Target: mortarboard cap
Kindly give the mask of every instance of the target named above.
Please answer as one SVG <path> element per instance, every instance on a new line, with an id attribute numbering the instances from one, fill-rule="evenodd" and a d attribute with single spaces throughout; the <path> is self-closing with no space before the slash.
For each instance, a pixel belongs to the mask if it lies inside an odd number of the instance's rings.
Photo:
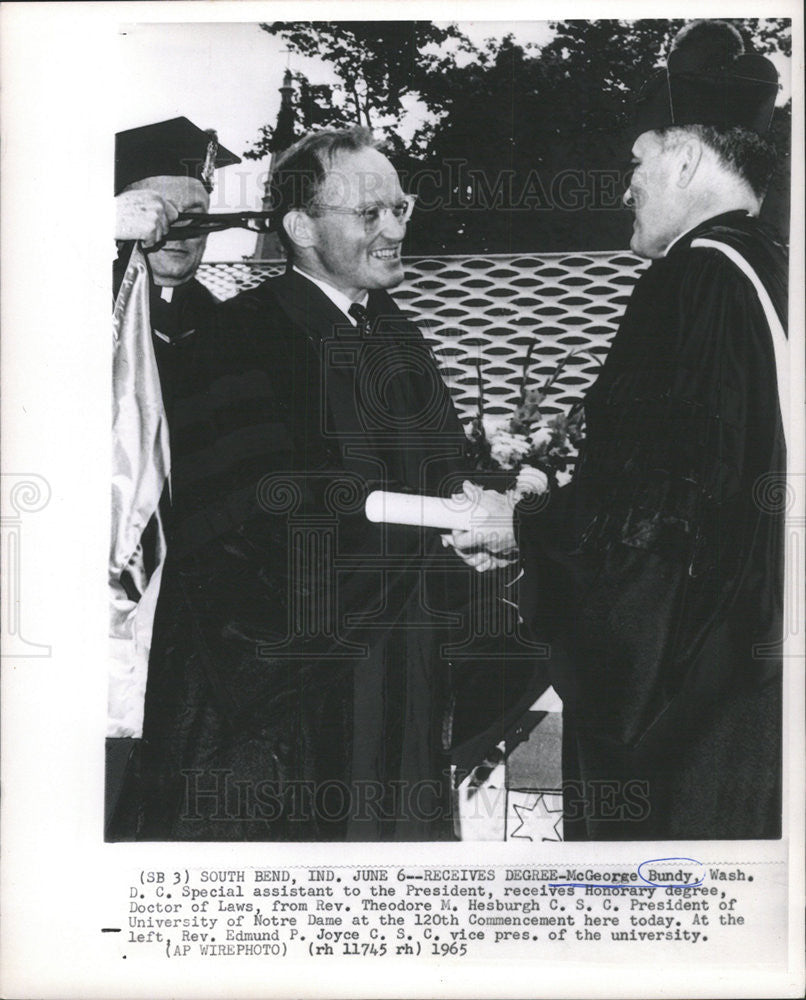
<path id="1" fill-rule="evenodd" d="M 219 144 L 215 131 L 200 129 L 183 116 L 117 133 L 115 152 L 115 195 L 133 183 L 151 176 L 181 176 L 194 177 L 202 182 L 209 192 L 212 188 L 213 169 L 241 162 L 240 158 Z"/>
<path id="2" fill-rule="evenodd" d="M 673 41 L 665 69 L 654 74 L 643 86 L 636 101 L 633 131 L 635 135 L 672 126 L 698 124 L 724 127 L 741 126 L 763 135 L 769 130 L 779 86 L 777 70 L 771 61 L 758 53 L 746 52 L 743 40 L 737 29 L 725 21 L 696 21 L 681 30 Z"/>

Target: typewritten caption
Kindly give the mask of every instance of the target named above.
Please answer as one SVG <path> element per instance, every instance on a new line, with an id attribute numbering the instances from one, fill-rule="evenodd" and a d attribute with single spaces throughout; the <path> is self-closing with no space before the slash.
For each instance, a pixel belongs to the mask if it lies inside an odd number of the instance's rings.
<path id="1" fill-rule="evenodd" d="M 101 931 L 114 934 L 124 959 L 158 954 L 169 959 L 234 958 L 294 959 L 336 956 L 390 957 L 477 958 L 506 952 L 519 957 L 565 951 L 569 945 L 584 947 L 586 956 L 595 959 L 599 950 L 610 959 L 621 945 L 648 958 L 669 951 L 681 960 L 730 947 L 750 947 L 766 929 L 766 918 L 757 905 L 760 892 L 753 865 L 709 865 L 687 858 L 662 858 L 630 866 L 439 867 L 266 867 L 166 870 L 141 870 L 131 879 L 123 917 Z"/>

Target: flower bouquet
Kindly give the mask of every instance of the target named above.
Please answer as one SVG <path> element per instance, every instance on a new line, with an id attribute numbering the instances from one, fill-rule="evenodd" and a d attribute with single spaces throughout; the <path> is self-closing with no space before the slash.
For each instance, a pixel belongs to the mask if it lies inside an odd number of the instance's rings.
<path id="1" fill-rule="evenodd" d="M 511 417 L 495 417 L 486 415 L 484 409 L 484 384 L 481 362 L 477 362 L 479 405 L 468 431 L 476 466 L 480 470 L 513 473 L 513 489 L 516 501 L 527 494 L 543 494 L 552 485 L 563 486 L 572 479 L 580 442 L 584 436 L 584 414 L 581 402 L 576 404 L 566 413 L 545 413 L 544 406 L 550 390 L 575 352 L 569 352 L 539 388 L 526 389 L 534 343 L 525 356 L 518 404 Z"/>

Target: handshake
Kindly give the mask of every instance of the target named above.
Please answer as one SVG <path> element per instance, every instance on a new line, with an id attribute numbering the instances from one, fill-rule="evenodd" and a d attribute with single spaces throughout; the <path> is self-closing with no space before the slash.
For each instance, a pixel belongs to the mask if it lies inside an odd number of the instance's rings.
<path id="1" fill-rule="evenodd" d="M 514 508 L 519 501 L 530 496 L 540 496 L 546 493 L 549 483 L 544 472 L 532 468 L 521 471 L 514 487 L 504 493 L 482 487 L 467 480 L 463 483 L 462 492 L 447 498 L 381 491 L 372 492 L 367 498 L 365 510 L 368 521 L 410 525 L 424 528 L 451 529 L 441 536 L 444 547 L 451 547 L 466 564 L 481 572 L 512 564 L 517 558 L 517 542 L 514 531 Z"/>
<path id="2" fill-rule="evenodd" d="M 513 509 L 520 496 L 517 490 L 501 493 L 464 481 L 462 493 L 457 493 L 448 498 L 381 491 L 372 492 L 367 498 L 365 510 L 368 521 L 379 523 L 405 524 L 425 528 L 452 529 L 449 533 L 441 534 L 444 547 L 452 547 L 464 562 L 481 572 L 511 564 L 517 557 L 517 545 L 514 533 Z"/>
<path id="3" fill-rule="evenodd" d="M 443 545 L 454 549 L 458 556 L 468 565 L 481 572 L 509 565 L 517 559 L 517 543 L 514 532 L 513 513 L 517 497 L 514 492 L 501 493 L 464 481 L 462 494 L 455 494 L 450 500 L 456 505 L 468 509 L 470 525 L 469 530 L 455 529 L 450 533 L 442 535 Z"/>

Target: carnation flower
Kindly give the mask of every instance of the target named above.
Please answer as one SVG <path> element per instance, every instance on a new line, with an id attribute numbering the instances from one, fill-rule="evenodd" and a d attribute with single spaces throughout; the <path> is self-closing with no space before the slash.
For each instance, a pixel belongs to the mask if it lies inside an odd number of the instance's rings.
<path id="1" fill-rule="evenodd" d="M 530 438 L 532 448 L 536 453 L 542 448 L 547 447 L 551 440 L 553 435 L 553 430 L 549 427 L 543 426 L 539 426 L 532 434 Z"/>
<path id="2" fill-rule="evenodd" d="M 522 435 L 511 433 L 505 430 L 500 430 L 491 441 L 491 458 L 503 469 L 514 469 L 531 449 L 530 441 Z"/>

